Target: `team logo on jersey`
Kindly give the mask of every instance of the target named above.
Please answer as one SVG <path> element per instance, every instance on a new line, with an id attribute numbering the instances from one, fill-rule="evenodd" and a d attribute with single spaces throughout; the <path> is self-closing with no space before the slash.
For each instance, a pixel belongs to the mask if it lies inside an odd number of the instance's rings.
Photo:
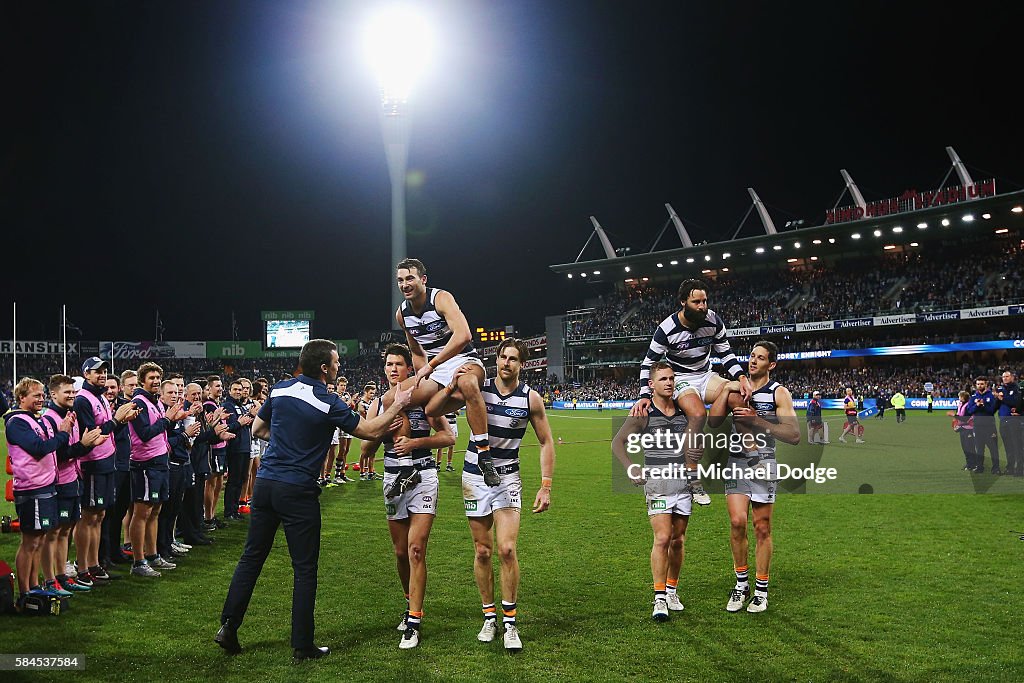
<path id="1" fill-rule="evenodd" d="M 40 521 L 40 526 L 41 528 L 50 526 L 50 519 L 48 518 L 41 518 Z"/>
<path id="2" fill-rule="evenodd" d="M 426 327 L 426 331 L 432 333 L 438 332 L 446 327 L 446 321 L 440 320 L 428 324 Z"/>
<path id="3" fill-rule="evenodd" d="M 509 422 L 509 428 L 513 429 L 518 427 L 520 421 L 517 419 L 510 419 Z"/>
<path id="4" fill-rule="evenodd" d="M 385 506 L 387 515 L 395 515 L 397 510 L 395 503 L 386 503 Z"/>
<path id="5" fill-rule="evenodd" d="M 474 499 L 464 499 L 464 505 L 465 511 L 478 511 L 478 501 Z"/>
<path id="6" fill-rule="evenodd" d="M 663 510 L 667 509 L 666 505 L 666 501 L 662 499 L 657 499 L 649 501 L 649 508 L 653 510 Z"/>

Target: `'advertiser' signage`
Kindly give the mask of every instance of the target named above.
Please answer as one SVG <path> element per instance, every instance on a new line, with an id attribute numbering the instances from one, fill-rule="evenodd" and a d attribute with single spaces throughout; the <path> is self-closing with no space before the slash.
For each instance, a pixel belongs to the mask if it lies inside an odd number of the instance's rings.
<path id="1" fill-rule="evenodd" d="M 812 322 L 796 323 L 796 332 L 830 330 L 835 328 L 842 322 L 848 322 L 846 321 L 820 321 L 818 322 Z"/>
<path id="2" fill-rule="evenodd" d="M 743 328 L 733 328 L 728 330 L 729 337 L 747 337 L 760 336 L 761 332 L 761 327 L 745 327 Z"/>
<path id="3" fill-rule="evenodd" d="M 995 306 L 986 308 L 972 309 L 962 309 L 960 312 L 961 319 L 971 319 L 1008 316 L 1009 312 L 1009 306 Z"/>
<path id="4" fill-rule="evenodd" d="M 917 323 L 917 316 L 914 314 L 901 314 L 899 315 L 880 316 L 872 318 L 873 324 L 875 326 L 881 326 L 907 324 Z"/>
<path id="5" fill-rule="evenodd" d="M 862 327 L 871 327 L 873 324 L 873 318 L 862 318 L 858 319 L 848 319 L 835 321 L 835 328 L 838 329 L 857 328 Z"/>
<path id="6" fill-rule="evenodd" d="M 62 354 L 64 351 L 63 344 L 59 342 L 47 341 L 17 341 L 16 343 L 10 340 L 0 341 L 0 354 L 36 355 L 55 354 Z M 70 354 L 79 354 L 78 342 L 69 342 L 67 346 L 67 352 Z"/>
<path id="7" fill-rule="evenodd" d="M 937 312 L 918 314 L 916 319 L 920 322 L 934 322 L 956 320 L 960 320 L 960 311 L 945 311 L 943 312 Z"/>
<path id="8" fill-rule="evenodd" d="M 773 334 L 791 333 L 796 331 L 796 324 L 784 324 L 780 325 L 761 326 L 761 333 L 766 335 Z"/>

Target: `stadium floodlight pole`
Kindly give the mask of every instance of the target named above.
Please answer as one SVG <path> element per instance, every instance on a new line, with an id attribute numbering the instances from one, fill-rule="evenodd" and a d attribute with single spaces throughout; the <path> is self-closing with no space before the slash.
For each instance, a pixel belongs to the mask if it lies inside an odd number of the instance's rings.
<path id="1" fill-rule="evenodd" d="M 389 277 L 388 286 L 393 296 L 388 329 L 398 329 L 394 314 L 404 299 L 395 284 L 393 269 L 397 262 L 408 256 L 406 245 L 406 185 L 410 131 L 409 104 L 414 85 L 431 58 L 433 38 L 429 24 L 423 16 L 407 7 L 393 6 L 374 16 L 367 24 L 365 35 L 365 51 L 378 79 L 381 101 L 381 125 L 391 185 L 391 259 L 388 269 Z"/>

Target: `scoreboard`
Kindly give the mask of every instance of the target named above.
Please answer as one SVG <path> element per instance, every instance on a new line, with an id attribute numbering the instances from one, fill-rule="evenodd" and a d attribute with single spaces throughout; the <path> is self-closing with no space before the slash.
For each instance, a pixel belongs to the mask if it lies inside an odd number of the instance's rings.
<path id="1" fill-rule="evenodd" d="M 482 327 L 475 328 L 476 340 L 481 343 L 499 343 L 505 339 L 508 333 L 506 328 L 500 328 L 490 329 Z"/>

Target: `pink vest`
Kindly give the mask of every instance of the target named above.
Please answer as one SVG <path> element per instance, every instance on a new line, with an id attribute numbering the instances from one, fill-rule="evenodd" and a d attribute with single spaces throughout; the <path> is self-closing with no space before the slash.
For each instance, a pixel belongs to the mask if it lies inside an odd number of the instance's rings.
<path id="1" fill-rule="evenodd" d="M 131 461 L 147 461 L 160 456 L 166 455 L 170 449 L 165 430 L 148 441 L 141 440 L 136 432 L 134 422 L 129 423 L 131 447 Z M 164 411 L 159 402 L 155 405 L 145 396 L 141 394 L 133 397 L 133 401 L 140 399 L 148 414 L 150 425 L 154 424 L 164 416 Z"/>
<path id="2" fill-rule="evenodd" d="M 76 397 L 85 397 L 92 407 L 95 425 L 99 427 L 113 418 L 109 403 L 104 396 L 95 396 L 88 388 L 84 388 Z M 81 458 L 82 461 L 98 461 L 114 455 L 116 449 L 112 433 L 110 438 L 92 448 L 88 453 Z"/>
<path id="3" fill-rule="evenodd" d="M 228 442 L 221 440 L 216 440 L 210 447 L 215 450 L 222 449 L 226 448 Z M 204 402 L 204 407 L 207 405 L 213 406 L 215 409 L 218 407 L 216 403 L 209 400 Z M 221 418 L 221 424 L 227 424 L 226 418 Z"/>
<path id="4" fill-rule="evenodd" d="M 65 461 L 56 460 L 57 472 L 57 484 L 62 485 L 71 483 L 77 480 L 81 475 L 78 458 Z M 68 447 L 80 441 L 80 437 L 77 419 L 72 427 Z M 63 418 L 55 411 L 48 407 L 43 411 L 43 418 L 50 417 L 58 426 Z M 51 429 L 53 425 L 47 421 L 46 427 Z"/>
<path id="5" fill-rule="evenodd" d="M 57 464 L 55 451 L 50 453 L 38 460 L 18 445 L 9 442 L 8 447 L 13 473 L 13 487 L 15 491 L 26 491 L 43 488 L 54 484 L 57 476 Z M 20 419 L 28 423 L 39 438 L 44 441 L 53 438 L 56 434 L 49 422 L 44 419 L 42 426 L 27 413 L 20 413 L 12 416 L 8 420 Z"/>

